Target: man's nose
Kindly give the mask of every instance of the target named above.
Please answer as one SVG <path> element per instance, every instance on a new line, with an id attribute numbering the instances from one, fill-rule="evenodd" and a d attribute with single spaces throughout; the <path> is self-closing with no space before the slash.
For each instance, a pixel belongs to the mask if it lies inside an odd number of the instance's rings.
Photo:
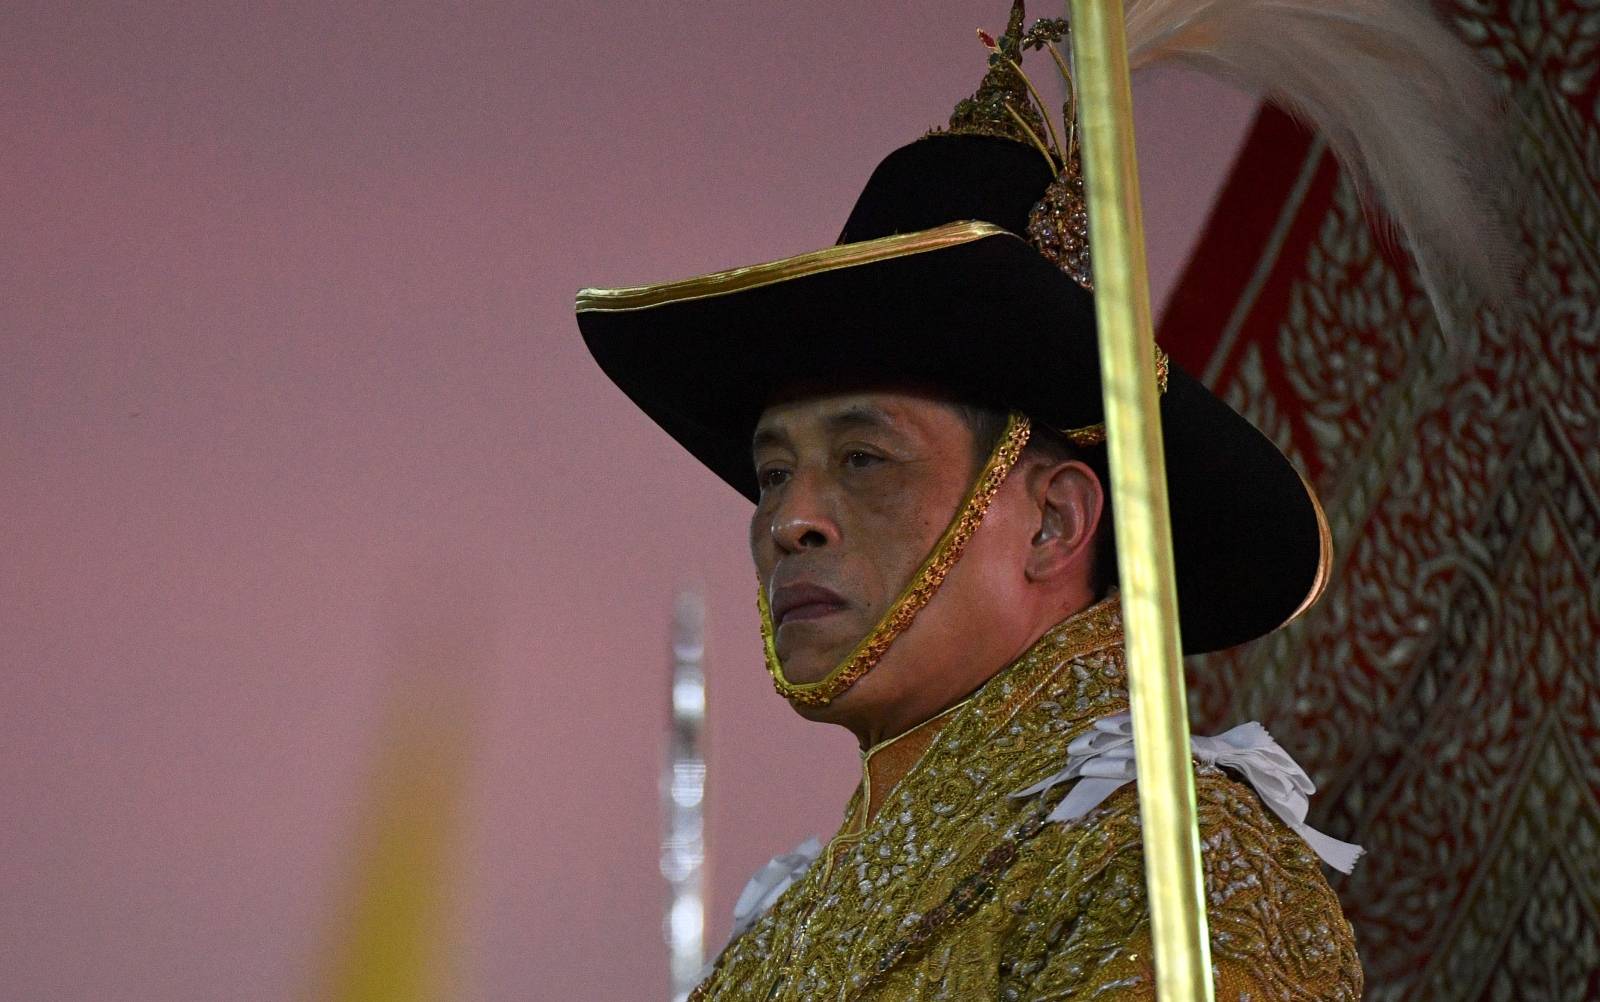
<path id="1" fill-rule="evenodd" d="M 770 531 L 772 539 L 780 550 L 789 553 L 836 544 L 839 538 L 837 523 L 833 517 L 826 489 L 815 478 L 797 472 L 785 486 L 779 503 L 773 511 Z"/>

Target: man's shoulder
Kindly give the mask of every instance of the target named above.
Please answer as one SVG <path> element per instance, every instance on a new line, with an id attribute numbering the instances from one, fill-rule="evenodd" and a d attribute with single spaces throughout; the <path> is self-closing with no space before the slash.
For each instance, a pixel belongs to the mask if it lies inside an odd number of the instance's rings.
<path id="1" fill-rule="evenodd" d="M 1327 902 L 1337 911 L 1337 899 L 1324 875 L 1320 859 L 1303 838 L 1265 807 L 1253 789 L 1214 767 L 1202 766 L 1196 774 L 1196 795 L 1203 865 L 1208 884 L 1207 891 L 1212 907 L 1226 906 L 1237 896 L 1257 887 L 1280 898 L 1303 897 Z M 1078 821 L 1047 824 L 1029 841 L 1022 867 L 1042 876 L 1086 880 L 1105 869 L 1131 863 L 1142 871 L 1142 847 L 1137 784 L 1135 780 L 1112 794 L 1100 806 Z"/>
<path id="2" fill-rule="evenodd" d="M 1361 975 L 1352 932 L 1318 858 L 1303 838 L 1263 805 L 1253 789 L 1214 767 L 1203 766 L 1197 773 L 1196 786 L 1205 891 L 1214 964 L 1231 981 L 1247 980 L 1264 997 L 1358 998 Z M 1149 919 L 1136 784 L 1128 784 L 1078 821 L 1046 825 L 1030 842 L 1014 873 L 1021 884 L 1011 894 L 1028 901 L 1034 927 L 1048 937 L 1053 929 L 1072 928 L 1077 942 L 1091 953 L 1111 943 L 1148 942 Z M 1065 940 L 1051 952 L 1071 948 Z M 1309 984 L 1319 990 L 1300 996 Z"/>

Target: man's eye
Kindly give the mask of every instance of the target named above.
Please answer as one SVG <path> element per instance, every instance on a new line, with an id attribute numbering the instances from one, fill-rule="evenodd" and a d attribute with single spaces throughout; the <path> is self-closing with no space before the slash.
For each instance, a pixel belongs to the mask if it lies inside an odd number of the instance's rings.
<path id="1" fill-rule="evenodd" d="M 769 468 L 758 472 L 757 476 L 759 488 L 764 491 L 779 486 L 787 481 L 790 475 L 789 471 L 781 468 Z"/>
<path id="2" fill-rule="evenodd" d="M 845 455 L 845 464 L 852 468 L 859 469 L 868 467 L 882 461 L 880 456 L 861 450 L 852 450 Z"/>

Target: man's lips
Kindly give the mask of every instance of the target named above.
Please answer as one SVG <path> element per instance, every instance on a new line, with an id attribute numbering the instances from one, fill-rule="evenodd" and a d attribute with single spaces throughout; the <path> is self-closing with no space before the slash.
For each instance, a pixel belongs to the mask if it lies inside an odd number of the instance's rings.
<path id="1" fill-rule="evenodd" d="M 848 606 L 848 602 L 838 594 L 818 585 L 804 582 L 778 587 L 772 593 L 770 603 L 775 628 L 789 622 L 817 619 L 842 610 Z"/>

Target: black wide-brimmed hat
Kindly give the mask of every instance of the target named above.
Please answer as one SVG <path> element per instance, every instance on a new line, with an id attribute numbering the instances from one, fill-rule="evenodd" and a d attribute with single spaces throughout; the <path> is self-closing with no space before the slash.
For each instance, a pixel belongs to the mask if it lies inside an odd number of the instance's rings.
<path id="1" fill-rule="evenodd" d="M 1103 421 L 1093 296 L 1032 246 L 1025 235 L 1030 211 L 1055 177 L 1047 160 L 1029 145 L 994 136 L 933 134 L 893 152 L 878 166 L 849 216 L 838 244 L 809 254 L 660 285 L 579 292 L 576 315 L 587 346 L 606 374 L 663 429 L 724 480 L 753 501 L 759 495 L 751 458 L 752 433 L 763 409 L 787 387 L 910 383 L 938 389 L 958 401 L 1020 412 L 1054 429 L 1080 428 Z M 1174 363 L 1161 404 L 1182 636 L 1187 654 L 1218 650 L 1270 633 L 1307 607 L 1322 589 L 1331 553 L 1327 526 L 1314 495 L 1284 455 L 1252 425 Z"/>

